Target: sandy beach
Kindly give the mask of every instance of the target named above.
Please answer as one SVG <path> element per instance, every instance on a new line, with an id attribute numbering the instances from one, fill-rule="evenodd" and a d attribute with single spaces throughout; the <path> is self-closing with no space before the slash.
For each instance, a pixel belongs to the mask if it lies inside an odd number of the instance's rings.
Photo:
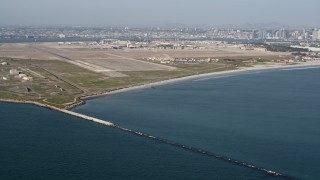
<path id="1" fill-rule="evenodd" d="M 128 87 L 108 92 L 105 92 L 92 95 L 88 96 L 81 97 L 82 100 L 86 100 L 114 94 L 121 93 L 133 90 L 148 88 L 168 84 L 189 80 L 203 78 L 214 76 L 218 76 L 223 75 L 241 73 L 259 71 L 269 70 L 284 69 L 294 69 L 299 68 L 316 67 L 320 67 L 320 61 L 309 61 L 307 62 L 301 62 L 294 64 L 274 63 L 270 63 L 252 66 L 253 67 L 241 67 L 237 68 L 239 69 L 216 72 L 201 74 L 194 75 L 178 78 L 155 82 L 136 86 Z M 67 109 L 71 109 L 75 107 L 74 105 Z"/>
<path id="2" fill-rule="evenodd" d="M 68 107 L 68 109 L 62 109 L 42 103 L 30 101 L 21 101 L 4 99 L 0 99 L 0 102 L 5 102 L 21 104 L 29 104 L 49 109 L 69 115 L 83 119 L 91 122 L 118 129 L 122 131 L 153 140 L 162 143 L 183 149 L 184 150 L 214 158 L 240 166 L 262 172 L 268 175 L 276 177 L 282 177 L 290 179 L 296 179 L 293 177 L 289 176 L 264 168 L 260 167 L 237 160 L 230 157 L 221 156 L 211 152 L 174 142 L 175 141 L 170 141 L 136 131 L 131 130 L 117 125 L 110 122 L 92 117 L 82 114 L 78 113 L 68 110 L 80 105 L 84 103 L 73 104 L 75 105 Z M 81 98 L 83 102 L 87 99 L 96 98 L 103 96 L 135 90 L 140 89 L 149 88 L 166 84 L 174 83 L 182 81 L 205 78 L 216 76 L 232 74 L 260 71 L 274 70 L 281 69 L 295 69 L 316 68 L 320 67 L 320 61 L 310 61 L 306 62 L 297 64 L 276 64 L 274 63 L 257 65 L 252 67 L 241 67 L 237 69 L 225 71 L 202 74 L 173 79 L 157 82 L 136 86 L 124 88 L 118 90 L 85 97 Z"/>
<path id="3" fill-rule="evenodd" d="M 61 112 L 88 120 L 93 121 L 109 126 L 113 126 L 113 124 L 108 122 L 90 117 L 70 111 L 68 111 L 78 106 L 84 105 L 86 100 L 87 100 L 109 95 L 126 92 L 134 90 L 149 88 L 178 82 L 183 81 L 195 79 L 207 78 L 208 77 L 225 75 L 250 72 L 259 71 L 273 70 L 280 69 L 286 69 L 307 68 L 320 67 L 320 61 L 310 61 L 306 62 L 302 62 L 294 64 L 276 63 L 269 63 L 257 65 L 250 67 L 239 67 L 238 69 L 215 72 L 210 73 L 200 74 L 177 78 L 161 81 L 134 86 L 127 87 L 111 91 L 98 93 L 87 96 L 78 97 L 82 100 L 79 103 L 71 104 L 64 109 L 59 108 L 46 104 L 37 102 L 29 101 L 22 101 L 7 99 L 0 99 L 0 102 L 8 102 L 17 103 L 30 104 L 51 109 L 57 111 Z"/>

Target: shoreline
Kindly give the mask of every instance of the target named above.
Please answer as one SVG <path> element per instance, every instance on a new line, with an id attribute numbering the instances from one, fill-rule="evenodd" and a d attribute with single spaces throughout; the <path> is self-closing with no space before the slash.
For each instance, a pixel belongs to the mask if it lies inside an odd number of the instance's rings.
<path id="1" fill-rule="evenodd" d="M 110 95 L 126 92 L 136 90 L 150 88 L 163 85 L 175 83 L 183 81 L 192 80 L 201 78 L 205 78 L 222 75 L 228 75 L 233 74 L 250 72 L 263 71 L 276 70 L 287 69 L 304 68 L 308 68 L 319 67 L 320 69 L 320 61 L 307 61 L 309 62 L 304 62 L 297 64 L 268 64 L 256 65 L 252 67 L 240 67 L 237 69 L 223 71 L 200 74 L 199 74 L 176 78 L 165 80 L 139 85 L 135 85 L 127 87 L 121 88 L 106 92 L 103 92 L 91 95 L 85 96 L 80 97 L 80 100 L 84 102 L 83 103 L 79 103 L 79 105 L 72 105 L 66 108 L 69 109 L 69 110 L 81 105 L 85 104 L 85 101 L 88 100 L 97 98 Z"/>
<path id="2" fill-rule="evenodd" d="M 92 120 L 92 117 L 87 116 L 71 111 L 72 109 L 82 105 L 86 104 L 86 100 L 94 99 L 105 96 L 136 90 L 150 88 L 163 85 L 175 83 L 189 80 L 193 80 L 203 78 L 213 77 L 215 76 L 245 73 L 249 72 L 265 71 L 286 69 L 291 70 L 289 69 L 306 68 L 320 68 L 320 61 L 307 61 L 309 62 L 304 62 L 297 64 L 265 64 L 257 65 L 250 67 L 240 67 L 237 69 L 206 73 L 193 75 L 181 77 L 165 80 L 149 83 L 138 85 L 134 85 L 113 90 L 105 92 L 102 92 L 90 95 L 77 97 L 80 101 L 76 103 L 68 105 L 64 108 L 60 108 L 47 104 L 29 100 L 25 101 L 16 100 L 12 99 L 0 99 L 0 102 L 14 103 L 21 104 L 29 104 L 49 109 L 88 120 Z M 112 122 L 102 121 L 110 124 L 107 126 L 113 126 Z M 98 118 L 94 120 L 101 121 Z"/>
<path id="3" fill-rule="evenodd" d="M 12 103 L 21 104 L 27 104 L 36 106 L 48 109 L 95 123 L 120 130 L 134 135 L 143 137 L 152 140 L 156 142 L 165 144 L 186 150 L 195 153 L 230 163 L 239 166 L 261 172 L 267 175 L 275 177 L 281 177 L 285 179 L 295 179 L 297 178 L 261 167 L 258 167 L 254 165 L 234 159 L 230 157 L 221 156 L 212 152 L 207 151 L 168 140 L 152 136 L 151 135 L 121 127 L 113 123 L 78 113 L 69 110 L 86 103 L 86 100 L 97 98 L 104 96 L 116 94 L 134 90 L 150 88 L 167 84 L 190 80 L 194 80 L 204 78 L 208 78 L 223 75 L 230 75 L 245 73 L 260 72 L 276 70 L 289 70 L 311 68 L 320 68 L 320 61 L 310 61 L 305 63 L 295 64 L 264 64 L 258 65 L 251 67 L 241 67 L 237 69 L 231 70 L 208 73 L 200 74 L 177 78 L 151 83 L 135 86 L 122 88 L 120 89 L 95 95 L 80 97 L 80 102 L 72 104 L 64 109 L 60 108 L 50 105 L 39 102 L 31 101 L 24 101 L 5 99 L 0 99 L 0 102 Z"/>

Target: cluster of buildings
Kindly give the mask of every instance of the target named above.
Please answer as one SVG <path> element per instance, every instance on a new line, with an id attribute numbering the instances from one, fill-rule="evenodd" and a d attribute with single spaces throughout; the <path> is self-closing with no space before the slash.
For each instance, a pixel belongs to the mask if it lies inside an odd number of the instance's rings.
<path id="1" fill-rule="evenodd" d="M 6 61 L 2 60 L 0 60 L 0 66 L 2 66 L 4 67 L 1 67 L 0 72 L 1 77 L 0 81 L 6 82 L 7 81 L 13 82 L 11 81 L 19 82 L 17 81 L 25 82 L 29 82 L 33 80 L 33 77 L 32 77 L 28 75 L 22 71 L 14 68 Z M 28 93 L 32 92 L 32 89 L 30 87 L 23 87 L 24 91 L 22 91 Z M 16 90 L 12 90 L 15 91 L 18 89 L 14 88 L 12 88 Z"/>
<path id="2" fill-rule="evenodd" d="M 141 42 L 127 40 L 109 39 L 101 39 L 103 40 L 92 42 L 58 42 L 58 45 L 62 46 L 63 45 L 73 45 L 87 47 L 91 49 L 122 49 L 126 48 L 133 49 L 139 48 L 152 49 L 200 49 L 204 47 L 200 46 L 204 43 L 201 41 L 168 41 L 160 40 Z"/>
<path id="3" fill-rule="evenodd" d="M 163 64 L 191 64 L 208 63 L 219 62 L 219 59 L 213 58 L 181 58 L 163 57 L 150 57 L 143 59 L 149 61 L 150 61 Z"/>
<path id="4" fill-rule="evenodd" d="M 284 63 L 282 62 L 289 63 L 296 63 L 300 62 L 315 61 L 319 61 L 320 59 L 320 58 L 316 57 L 304 56 L 296 56 L 292 59 L 286 59 L 274 60 L 276 62 Z"/>
<path id="5" fill-rule="evenodd" d="M 20 71 L 16 69 L 10 69 L 9 72 L 6 70 L 7 71 L 1 79 L 7 81 L 11 79 L 11 78 L 20 79 L 24 81 L 29 81 L 33 80 L 33 78 L 22 71 Z M 8 62 L 4 61 L 0 61 L 0 65 L 3 66 L 9 66 L 10 64 Z M 7 68 L 1 68 L 4 69 L 9 69 Z"/>
<path id="6" fill-rule="evenodd" d="M 9 71 L 9 75 L 15 78 L 18 78 L 25 81 L 30 81 L 34 79 L 30 76 L 29 76 L 25 73 L 16 69 L 10 69 Z"/>
<path id="7" fill-rule="evenodd" d="M 30 76 L 23 72 L 23 71 L 13 68 L 11 64 L 10 64 L 6 61 L 0 59 L 0 66 L 4 66 L 2 67 L 0 67 L 0 73 L 1 77 L 0 82 L 3 81 L 3 83 L 7 81 L 7 82 L 10 81 L 10 83 L 15 82 L 20 82 L 18 81 L 25 82 L 32 81 L 33 79 L 34 78 Z M 26 86 L 21 89 L 21 87 L 17 86 L 14 87 L 9 90 L 13 92 L 26 93 L 31 93 L 33 89 L 28 86 Z"/>
<path id="8" fill-rule="evenodd" d="M 186 28 L 188 27 L 180 28 L 162 28 L 158 27 L 154 28 L 138 28 L 120 27 L 116 28 L 88 27 L 0 27 L 0 38 L 5 39 L 16 38 L 25 39 L 25 38 L 29 39 L 54 38 L 58 39 L 87 38 L 111 39 L 132 40 L 139 41 L 161 39 L 182 39 L 199 40 L 203 39 L 205 40 L 218 38 L 233 39 L 252 39 L 269 40 L 267 39 L 276 40 L 312 40 L 316 41 L 320 40 L 319 30 L 315 29 L 295 29 L 273 28 L 254 29 L 250 28 Z"/>
<path id="9" fill-rule="evenodd" d="M 308 30 L 304 29 L 298 30 L 287 30 L 283 28 L 282 29 L 276 30 L 270 30 L 264 29 L 256 30 L 252 30 L 252 34 L 251 38 L 253 39 L 270 40 L 302 40 L 319 41 L 320 39 L 320 30 L 316 29 L 312 29 Z"/>
<path id="10" fill-rule="evenodd" d="M 199 49 L 197 50 L 206 49 L 232 48 L 243 50 L 248 50 L 267 51 L 264 47 L 260 45 L 253 45 L 243 44 L 235 43 L 237 44 L 230 43 L 223 41 L 201 40 L 196 41 L 186 40 L 152 40 L 141 42 L 127 40 L 109 39 L 103 39 L 99 41 L 77 42 L 58 42 L 58 46 L 75 46 L 92 49 L 150 49 L 157 49 L 180 50 L 190 50 Z"/>
<path id="11" fill-rule="evenodd" d="M 303 53 L 298 54 L 295 56 L 295 60 L 306 62 L 307 61 L 316 61 L 320 60 L 320 50 L 319 52 L 315 52 Z"/>

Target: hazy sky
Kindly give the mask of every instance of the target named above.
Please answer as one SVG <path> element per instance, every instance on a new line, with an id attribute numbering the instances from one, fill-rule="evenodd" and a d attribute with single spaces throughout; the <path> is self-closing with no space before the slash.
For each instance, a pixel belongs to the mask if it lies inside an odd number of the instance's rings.
<path id="1" fill-rule="evenodd" d="M 320 0 L 0 0 L 0 25 L 73 25 L 126 26 L 147 26 L 162 25 L 174 23 L 180 23 L 190 25 L 214 25 L 235 24 L 276 22 L 293 26 L 308 26 L 313 27 L 320 26 Z"/>

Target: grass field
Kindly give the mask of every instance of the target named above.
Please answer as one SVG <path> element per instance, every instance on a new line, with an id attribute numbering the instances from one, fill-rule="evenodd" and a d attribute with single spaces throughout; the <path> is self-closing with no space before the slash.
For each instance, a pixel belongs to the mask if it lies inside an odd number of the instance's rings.
<path id="1" fill-rule="evenodd" d="M 30 100 L 39 101 L 60 107 L 68 106 L 68 104 L 77 102 L 77 97 L 84 96 L 100 92 L 104 92 L 126 87 L 144 84 L 153 82 L 202 73 L 218 71 L 235 68 L 236 67 L 225 64 L 214 64 L 182 65 L 178 65 L 172 70 L 139 71 L 132 71 L 120 72 L 126 74 L 126 77 L 109 77 L 63 61 L 31 60 L 5 58 L 7 59 L 3 59 L 11 65 L 0 66 L 1 74 L 3 76 L 9 77 L 9 80 L 5 80 L 1 79 L 0 94 L 0 99 L 7 99 Z M 32 81 L 24 81 L 9 74 L 9 69 L 16 69 L 21 72 L 32 78 Z M 30 88 L 32 92 L 27 92 L 26 88 Z"/>
<path id="2" fill-rule="evenodd" d="M 279 58 L 279 55 L 257 56 L 244 56 L 240 54 L 236 55 L 230 53 L 220 57 L 216 56 L 221 61 L 213 63 L 187 64 L 178 64 L 164 65 L 152 62 L 148 62 L 141 60 L 149 55 L 155 54 L 159 55 L 167 53 L 173 56 L 184 56 L 193 54 L 195 58 L 206 57 L 211 57 L 215 52 L 201 51 L 197 52 L 191 51 L 178 52 L 172 51 L 142 51 L 138 50 L 129 52 L 121 51 L 103 52 L 103 56 L 101 56 L 102 51 L 98 50 L 91 50 L 90 54 L 86 54 L 88 50 L 81 52 L 74 49 L 57 49 L 52 53 L 45 51 L 35 48 L 31 45 L 6 45 L 6 48 L 0 48 L 2 53 L 12 53 L 17 56 L 27 50 L 31 58 L 14 58 L 8 57 L 0 58 L 0 62 L 8 62 L 10 65 L 0 65 L 0 99 L 6 99 L 29 100 L 45 103 L 62 108 L 81 101 L 80 97 L 88 96 L 101 93 L 134 86 L 181 77 L 199 74 L 235 69 L 239 67 L 250 66 L 260 63 L 269 62 L 270 60 Z M 99 66 L 117 67 L 116 73 L 122 74 L 125 76 L 110 76 L 106 73 L 95 71 L 98 67 L 89 68 L 78 64 L 85 61 L 92 61 L 93 64 Z M 9 75 L 10 69 L 16 69 L 20 72 L 33 79 L 28 81 L 23 80 L 15 75 Z M 93 61 L 87 58 L 90 56 L 100 56 L 106 59 Z M 38 58 L 45 57 L 46 53 L 50 59 L 39 60 L 31 59 L 38 54 Z M 71 58 L 77 58 L 76 60 L 60 58 L 66 56 Z M 63 56 L 59 57 L 55 56 L 58 52 Z M 53 48 L 48 47 L 49 52 Z M 53 57 L 60 59 L 55 61 Z M 2 78 L 7 76 L 8 80 Z M 80 54 L 84 54 L 82 58 Z"/>

